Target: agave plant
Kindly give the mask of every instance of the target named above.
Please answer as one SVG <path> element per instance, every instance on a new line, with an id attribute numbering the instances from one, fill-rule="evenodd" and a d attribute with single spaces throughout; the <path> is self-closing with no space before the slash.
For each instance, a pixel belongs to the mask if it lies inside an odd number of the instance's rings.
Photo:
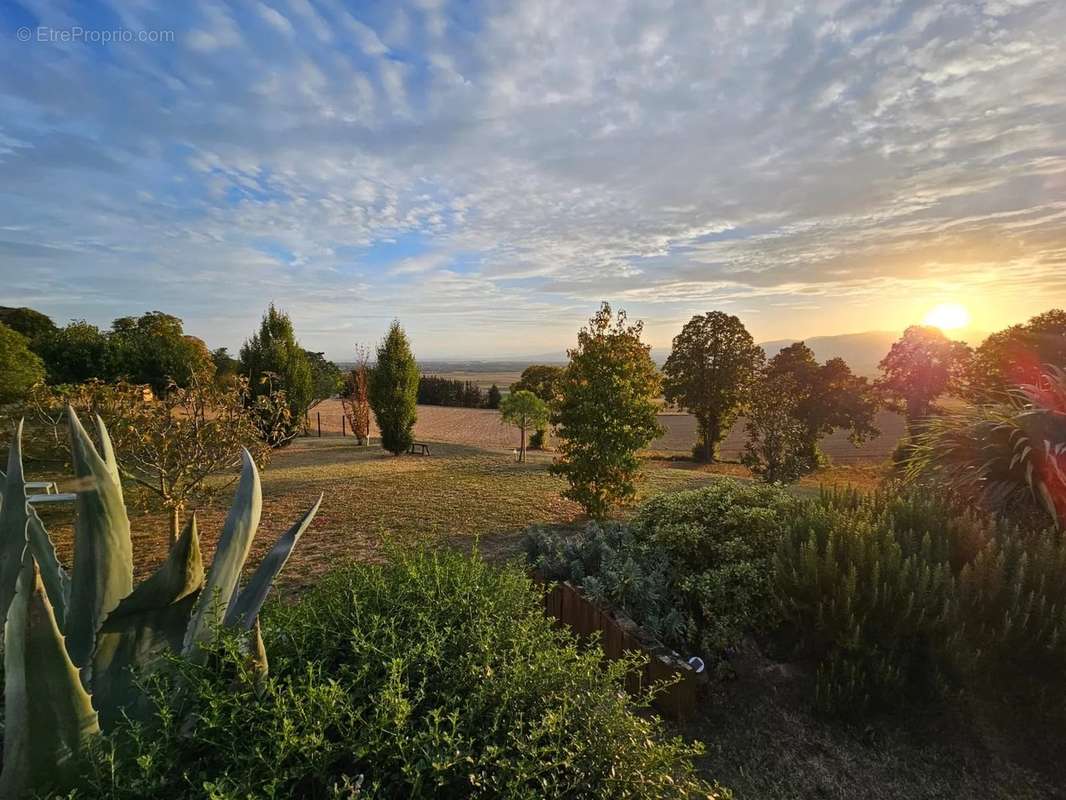
<path id="1" fill-rule="evenodd" d="M 4 619 L 5 716 L 0 797 L 16 797 L 58 777 L 89 741 L 139 704 L 135 673 L 154 668 L 168 649 L 191 659 L 203 659 L 202 645 L 224 625 L 246 632 L 246 641 L 261 670 L 266 668 L 257 617 L 274 580 L 317 511 L 322 498 L 282 536 L 242 588 L 237 585 L 261 516 L 260 478 L 251 456 L 245 450 L 240 481 L 209 571 L 203 570 L 195 515 L 191 517 L 161 567 L 134 589 L 130 530 L 113 446 L 103 421 L 96 418 L 98 449 L 72 409 L 67 409 L 77 490 L 73 568 L 70 575 L 62 568 L 43 524 L 26 500 L 21 454 L 21 423 L 11 445 L 0 500 L 0 614 Z"/>
<path id="2" fill-rule="evenodd" d="M 1038 383 L 1020 386 L 1008 393 L 1002 402 L 978 405 L 929 419 L 915 438 L 905 469 L 906 478 L 912 481 L 933 477 L 944 482 L 960 495 L 996 512 L 1034 505 L 1050 516 L 1056 528 L 1066 528 L 1066 374 L 1058 367 L 1046 365 Z"/>

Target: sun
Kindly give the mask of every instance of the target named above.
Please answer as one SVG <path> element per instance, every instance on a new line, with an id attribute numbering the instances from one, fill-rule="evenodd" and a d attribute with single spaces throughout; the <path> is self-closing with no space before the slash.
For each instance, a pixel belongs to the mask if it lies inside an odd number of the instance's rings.
<path id="1" fill-rule="evenodd" d="M 943 330 L 952 330 L 962 328 L 970 323 L 970 315 L 966 308 L 959 303 L 943 303 L 931 308 L 922 321 L 925 325 L 934 326 Z"/>

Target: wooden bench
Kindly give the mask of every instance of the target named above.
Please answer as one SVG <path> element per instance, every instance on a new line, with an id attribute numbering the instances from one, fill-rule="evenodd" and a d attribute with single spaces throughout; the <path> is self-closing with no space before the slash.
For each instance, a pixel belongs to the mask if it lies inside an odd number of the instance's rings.
<path id="1" fill-rule="evenodd" d="M 41 494 L 52 495 L 57 493 L 57 488 L 54 481 L 29 481 L 24 483 L 24 487 L 28 495 L 32 489 L 34 494 Z"/>
<path id="2" fill-rule="evenodd" d="M 429 456 L 430 452 L 429 444 L 422 442 L 412 442 L 408 452 L 410 454 L 415 454 L 417 450 L 420 455 Z"/>

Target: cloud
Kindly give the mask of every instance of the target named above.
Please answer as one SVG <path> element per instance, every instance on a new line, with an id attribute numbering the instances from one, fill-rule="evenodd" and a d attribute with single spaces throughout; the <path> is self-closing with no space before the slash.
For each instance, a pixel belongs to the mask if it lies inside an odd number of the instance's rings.
<path id="1" fill-rule="evenodd" d="M 596 2 L 362 4 L 350 9 L 335 0 L 271 0 L 257 4 L 141 3 L 122 23 L 176 32 L 173 44 L 116 43 L 106 48 L 0 42 L 10 68 L 0 75 L 0 215 L 5 225 L 0 274 L 10 300 L 99 321 L 164 304 L 215 344 L 238 345 L 270 299 L 288 307 L 314 347 L 340 357 L 356 338 L 372 339 L 394 315 L 433 353 L 540 351 L 563 347 L 601 298 L 623 303 L 666 343 L 688 314 L 719 306 L 747 315 L 758 336 L 814 335 L 852 329 L 901 327 L 923 297 L 947 295 L 986 309 L 989 328 L 1066 300 L 1066 166 L 1065 5 L 1054 0 L 959 3 L 806 2 L 779 4 Z M 40 24 L 93 24 L 72 10 L 64 18 L 43 4 L 26 8 Z"/>

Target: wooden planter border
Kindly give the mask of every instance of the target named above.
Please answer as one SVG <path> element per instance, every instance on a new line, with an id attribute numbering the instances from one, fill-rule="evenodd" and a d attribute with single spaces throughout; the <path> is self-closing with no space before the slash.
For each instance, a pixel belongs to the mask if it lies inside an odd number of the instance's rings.
<path id="1" fill-rule="evenodd" d="M 543 587 L 544 609 L 546 614 L 566 626 L 582 640 L 596 633 L 600 634 L 600 646 L 606 658 L 616 660 L 631 652 L 638 652 L 647 659 L 641 671 L 627 675 L 626 688 L 631 694 L 637 694 L 660 681 L 677 679 L 674 683 L 657 694 L 651 705 L 664 717 L 679 721 L 687 719 L 695 709 L 697 700 L 696 672 L 674 652 L 651 640 L 636 623 L 624 615 L 607 613 L 587 598 L 570 582 L 550 583 L 536 573 L 532 578 Z"/>

